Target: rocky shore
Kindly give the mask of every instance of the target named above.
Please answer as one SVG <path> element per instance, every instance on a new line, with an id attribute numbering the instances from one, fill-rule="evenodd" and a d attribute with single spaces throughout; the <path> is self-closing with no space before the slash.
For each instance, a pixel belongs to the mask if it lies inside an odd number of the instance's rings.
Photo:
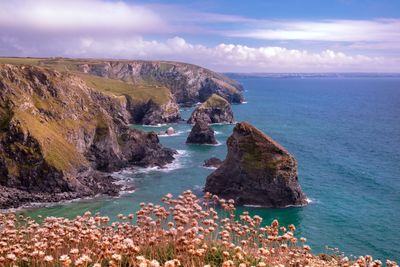
<path id="1" fill-rule="evenodd" d="M 162 147 L 156 134 L 129 128 L 130 114 L 126 107 L 126 101 L 118 97 L 106 95 L 88 86 L 86 82 L 77 76 L 38 67 L 5 65 L 0 66 L 0 208 L 16 207 L 31 202 L 50 202 L 103 194 L 114 195 L 120 190 L 108 173 L 130 166 L 163 166 L 173 161 L 176 151 Z"/>

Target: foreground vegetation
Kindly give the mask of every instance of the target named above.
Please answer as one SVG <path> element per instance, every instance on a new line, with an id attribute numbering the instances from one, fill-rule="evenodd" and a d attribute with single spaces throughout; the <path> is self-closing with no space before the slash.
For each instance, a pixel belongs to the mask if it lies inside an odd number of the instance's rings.
<path id="1" fill-rule="evenodd" d="M 163 205 L 158 205 L 141 203 L 141 208 L 136 214 L 120 215 L 117 222 L 110 223 L 110 218 L 88 212 L 71 220 L 63 218 L 47 217 L 41 225 L 28 217 L 17 216 L 12 213 L 0 214 L 0 266 L 149 266 L 153 267 L 160 266 L 174 267 L 179 266 L 219 266 L 230 267 L 261 266 L 381 266 L 381 262 L 366 256 L 352 262 L 345 258 L 324 255 L 320 256 L 313 255 L 309 246 L 305 244 L 306 238 L 295 238 L 295 225 L 283 227 L 275 219 L 270 226 L 261 227 L 262 218 L 258 216 L 251 217 L 247 212 L 242 213 L 239 220 L 235 220 L 235 208 L 232 200 L 228 201 L 206 194 L 201 202 L 190 190 L 175 198 L 168 194 L 162 199 Z M 387 261 L 386 266 L 398 266 L 395 262 Z M 222 211 L 219 215 L 214 206 L 220 205 Z"/>

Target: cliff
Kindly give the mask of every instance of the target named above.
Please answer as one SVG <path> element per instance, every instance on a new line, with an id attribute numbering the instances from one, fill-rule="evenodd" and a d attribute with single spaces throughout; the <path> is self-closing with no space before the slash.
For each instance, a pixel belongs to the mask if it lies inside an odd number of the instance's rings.
<path id="1" fill-rule="evenodd" d="M 233 103 L 239 103 L 243 101 L 242 88 L 237 82 L 221 74 L 216 73 L 201 67 L 185 63 L 164 61 L 114 60 L 80 59 L 56 58 L 0 58 L 0 63 L 9 63 L 15 65 L 19 64 L 41 66 L 61 72 L 72 73 L 79 76 L 93 88 L 106 94 L 114 96 L 120 96 L 126 98 L 127 108 L 131 114 L 130 123 L 147 124 L 154 124 L 176 122 L 181 120 L 178 104 L 189 106 L 199 102 L 203 102 L 210 96 L 215 93 Z"/>
<path id="2" fill-rule="evenodd" d="M 228 151 L 227 156 L 220 167 L 208 176 L 206 182 L 205 191 L 215 194 L 226 199 L 234 199 L 236 203 L 242 205 L 246 204 L 255 205 L 259 205 L 265 207 L 284 207 L 290 205 L 303 205 L 307 203 L 304 195 L 298 182 L 297 167 L 297 162 L 293 156 L 285 149 L 265 134 L 253 126 L 245 122 L 241 122 L 236 125 L 231 136 L 227 140 Z"/>
<path id="3" fill-rule="evenodd" d="M 115 79 L 135 83 L 148 83 L 166 87 L 172 92 L 178 104 L 192 105 L 198 102 L 203 102 L 210 96 L 215 93 L 233 103 L 239 103 L 243 101 L 242 88 L 237 82 L 225 76 L 195 65 L 177 62 L 159 61 L 96 61 L 98 62 L 75 63 L 81 72 L 111 79 Z"/>
<path id="4" fill-rule="evenodd" d="M 188 121 L 188 123 L 192 124 L 198 121 L 203 121 L 207 123 L 233 123 L 234 121 L 233 112 L 230 105 L 228 101 L 216 94 L 212 94 L 207 100 L 196 108 L 193 112 L 191 116 Z"/>
<path id="5" fill-rule="evenodd" d="M 120 96 L 104 94 L 92 88 L 81 78 L 66 72 L 60 72 L 39 67 L 25 66 L 0 65 L 0 208 L 18 206 L 26 202 L 36 201 L 56 201 L 85 196 L 92 196 L 99 193 L 116 194 L 119 189 L 105 173 L 133 165 L 148 166 L 162 166 L 172 161 L 174 151 L 161 147 L 156 133 L 148 133 L 128 128 L 128 122 L 132 119 L 128 107 L 127 98 Z"/>

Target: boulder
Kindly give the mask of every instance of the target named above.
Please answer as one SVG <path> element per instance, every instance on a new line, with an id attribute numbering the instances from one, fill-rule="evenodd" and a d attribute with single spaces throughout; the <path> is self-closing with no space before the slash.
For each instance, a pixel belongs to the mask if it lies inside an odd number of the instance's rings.
<path id="1" fill-rule="evenodd" d="M 195 125 L 193 127 L 186 141 L 186 143 L 197 144 L 217 144 L 217 142 L 215 138 L 213 129 L 205 122 L 203 121 L 197 121 Z"/>
<path id="2" fill-rule="evenodd" d="M 265 207 L 284 207 L 292 205 L 304 205 L 307 203 L 305 195 L 302 191 L 298 181 L 297 166 L 297 162 L 293 156 L 284 148 L 268 136 L 253 126 L 246 122 L 241 122 L 236 125 L 231 136 L 227 140 L 228 153 L 226 158 L 220 167 L 208 176 L 206 182 L 205 191 L 212 193 L 226 199 L 234 199 L 237 204 L 242 205 L 257 205 Z"/>
<path id="3" fill-rule="evenodd" d="M 205 159 L 203 166 L 206 167 L 211 167 L 216 168 L 220 167 L 223 161 L 218 158 L 214 157 L 211 158 L 206 160 Z"/>
<path id="4" fill-rule="evenodd" d="M 190 124 L 196 123 L 198 121 L 204 121 L 207 123 L 233 123 L 234 121 L 233 113 L 229 102 L 217 94 L 213 94 L 203 103 L 196 108 L 187 122 Z"/>
<path id="5" fill-rule="evenodd" d="M 171 135 L 176 133 L 173 127 L 169 127 L 165 132 L 167 135 Z"/>

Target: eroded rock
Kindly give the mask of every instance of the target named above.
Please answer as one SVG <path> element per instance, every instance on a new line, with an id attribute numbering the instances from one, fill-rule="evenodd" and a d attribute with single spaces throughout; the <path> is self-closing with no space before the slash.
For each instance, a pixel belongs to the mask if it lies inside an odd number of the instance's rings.
<path id="1" fill-rule="evenodd" d="M 265 207 L 285 207 L 291 205 L 303 205 L 307 203 L 306 198 L 298 182 L 297 166 L 297 162 L 293 156 L 284 148 L 265 134 L 250 124 L 245 122 L 241 122 L 236 125 L 231 136 L 227 140 L 228 151 L 227 156 L 221 166 L 207 177 L 205 191 L 215 194 L 226 199 L 233 199 L 240 205 L 259 205 Z"/>

